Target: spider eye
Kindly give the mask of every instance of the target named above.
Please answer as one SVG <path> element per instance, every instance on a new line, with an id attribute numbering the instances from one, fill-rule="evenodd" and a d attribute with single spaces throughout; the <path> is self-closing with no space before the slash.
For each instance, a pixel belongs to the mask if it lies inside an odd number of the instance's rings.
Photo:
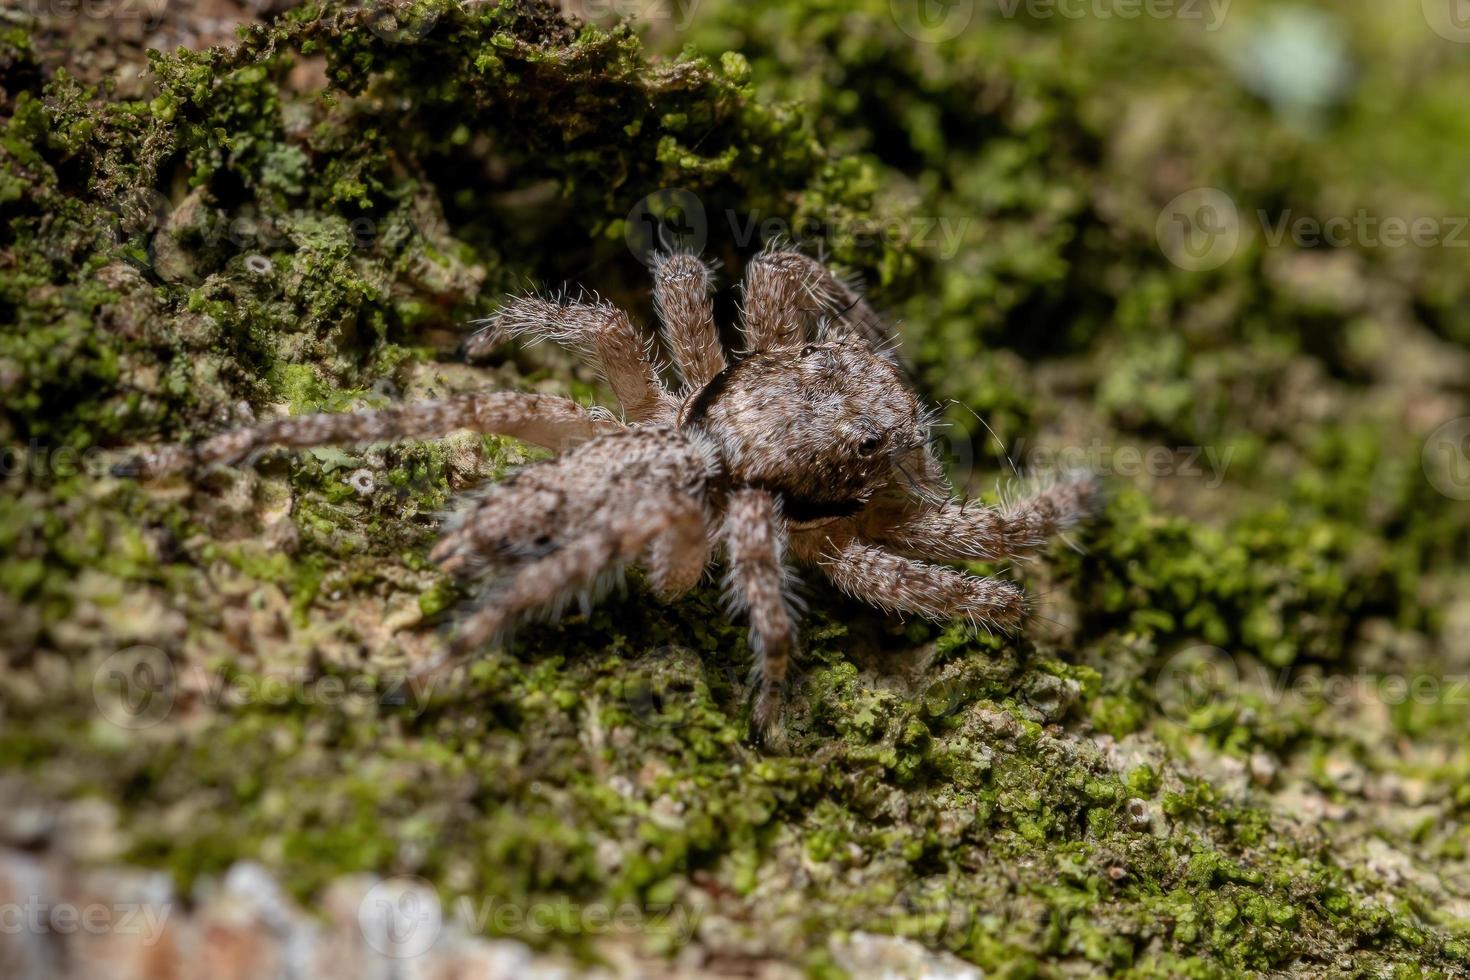
<path id="1" fill-rule="evenodd" d="M 810 356 L 818 351 L 819 348 L 815 345 L 806 345 L 800 350 L 800 355 L 804 357 Z"/>
<path id="2" fill-rule="evenodd" d="M 870 435 L 863 440 L 857 447 L 860 455 L 865 456 L 870 456 L 879 449 L 882 443 L 882 437 L 879 435 Z"/>

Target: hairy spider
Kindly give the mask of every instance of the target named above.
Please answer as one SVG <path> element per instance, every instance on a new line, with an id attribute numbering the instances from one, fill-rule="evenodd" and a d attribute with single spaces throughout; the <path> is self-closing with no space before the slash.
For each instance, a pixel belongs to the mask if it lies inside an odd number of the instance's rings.
<path id="1" fill-rule="evenodd" d="M 148 477 L 214 462 L 240 460 L 259 448 L 438 437 L 463 428 L 509 436 L 564 453 L 523 468 L 486 491 L 443 535 L 430 555 L 442 568 L 461 577 L 499 573 L 498 587 L 462 621 L 438 666 L 471 654 L 535 609 L 557 613 L 571 596 L 587 598 L 630 562 L 640 561 L 657 593 L 673 597 L 699 582 L 717 545 L 725 551 L 729 605 L 749 616 L 755 725 L 768 735 L 778 719 L 781 688 L 798 639 L 789 557 L 820 569 L 841 591 L 888 611 L 1013 630 L 1025 612 L 1024 592 L 1010 581 L 978 577 L 930 561 L 992 560 L 1026 556 L 1094 509 L 1099 487 L 1090 474 L 1063 478 L 999 509 L 956 501 L 926 441 L 931 421 L 892 357 L 893 335 L 858 292 L 807 255 L 770 249 L 752 259 L 742 285 L 741 329 L 747 352 L 727 362 L 713 319 L 712 269 L 692 254 L 660 254 L 654 265 L 654 302 L 681 385 L 665 388 L 645 337 L 625 312 L 608 303 L 523 296 L 508 300 L 466 341 L 466 356 L 479 359 L 513 336 L 555 340 L 581 349 L 599 363 L 628 421 L 563 397 L 517 392 L 474 393 L 378 410 L 290 417 L 217 435 L 195 446 L 164 446 L 136 459 L 131 471 Z"/>

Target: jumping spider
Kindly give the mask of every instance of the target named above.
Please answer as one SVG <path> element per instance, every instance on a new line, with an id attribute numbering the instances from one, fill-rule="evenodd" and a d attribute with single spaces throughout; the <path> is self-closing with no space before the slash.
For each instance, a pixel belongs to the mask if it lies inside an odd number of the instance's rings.
<path id="1" fill-rule="evenodd" d="M 812 258 L 791 250 L 767 250 L 751 261 L 742 284 L 741 330 L 748 352 L 727 361 L 713 318 L 712 269 L 692 254 L 660 254 L 654 264 L 654 300 L 681 386 L 665 388 L 644 337 L 625 312 L 608 303 L 521 297 L 510 299 L 466 341 L 466 355 L 477 360 L 515 335 L 577 346 L 598 362 L 629 421 L 555 395 L 486 391 L 378 410 L 290 417 L 218 435 L 193 447 L 165 446 L 137 459 L 132 472 L 150 476 L 215 462 L 240 460 L 262 447 L 433 438 L 466 428 L 520 439 L 564 454 L 525 467 L 490 489 L 441 537 L 430 557 L 453 575 L 502 574 L 498 588 L 461 623 L 439 665 L 471 654 L 535 609 L 558 613 L 569 597 L 594 593 L 628 562 L 640 561 L 657 593 L 675 597 L 701 580 L 716 545 L 725 550 L 730 606 L 749 615 L 755 726 L 766 735 L 777 725 L 782 687 L 798 639 L 789 558 L 819 568 L 841 591 L 887 611 L 1013 629 L 1025 612 L 1023 590 L 1009 581 L 978 577 L 926 561 L 998 560 L 1030 554 L 1094 509 L 1099 488 L 1090 474 L 1064 478 L 1000 509 L 956 501 L 926 440 L 931 421 L 892 357 L 892 332 L 856 291 Z"/>

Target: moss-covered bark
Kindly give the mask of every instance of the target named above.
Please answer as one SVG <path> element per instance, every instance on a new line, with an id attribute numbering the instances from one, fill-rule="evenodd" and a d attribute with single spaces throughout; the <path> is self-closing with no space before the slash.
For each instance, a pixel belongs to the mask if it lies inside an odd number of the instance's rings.
<path id="1" fill-rule="evenodd" d="M 1470 410 L 1462 252 L 1271 246 L 1253 214 L 1454 214 L 1460 185 L 1434 161 L 1467 134 L 1442 108 L 1470 85 L 1440 38 L 1385 30 L 1387 14 L 1357 3 L 1334 15 L 1361 67 L 1360 89 L 1304 129 L 1227 79 L 1230 53 L 1270 22 L 1268 5 L 1239 5 L 1222 40 L 1166 24 L 1033 23 L 979 4 L 972 28 L 938 45 L 897 28 L 889 3 L 703 3 L 648 30 L 571 24 L 545 6 L 418 0 L 395 11 L 306 3 L 225 47 L 151 55 L 146 80 L 78 79 L 52 24 L 17 23 L 0 36 L 0 384 L 7 469 L 0 505 L 0 605 L 7 623 L 0 703 L 6 842 L 169 869 L 184 887 L 246 858 L 264 861 L 307 904 L 345 872 L 422 875 L 448 896 L 674 904 L 698 919 L 691 942 L 719 964 L 778 958 L 818 972 L 836 971 L 829 937 L 857 930 L 905 935 L 1004 974 L 1224 975 L 1253 971 L 1452 977 L 1470 972 L 1466 603 L 1470 518 L 1421 457 L 1427 433 Z M 1008 473 L 1000 452 L 1043 464 L 1059 449 L 1110 470 L 1110 506 L 1081 543 L 1026 571 L 1046 617 L 1022 639 L 887 621 L 810 582 L 802 674 L 789 718 L 790 754 L 762 753 L 745 738 L 745 642 L 710 588 L 663 606 L 636 583 L 589 615 L 531 629 L 422 698 L 397 682 L 405 665 L 434 646 L 464 596 L 423 558 L 454 493 L 528 458 L 526 448 L 493 438 L 265 455 L 256 465 L 146 489 L 109 475 L 106 464 L 140 441 L 189 438 L 264 414 L 357 406 L 490 385 L 598 394 L 594 380 L 557 355 L 526 351 L 485 370 L 455 362 L 460 325 L 509 289 L 580 282 L 648 314 L 646 275 L 626 240 L 640 200 L 672 188 L 698 199 L 707 249 L 734 278 L 762 228 L 815 239 L 903 323 L 909 360 L 928 397 L 966 403 L 951 410 L 950 463 L 978 491 Z M 1161 207 L 1194 186 L 1228 187 L 1246 221 L 1241 248 L 1221 268 L 1195 273 L 1169 264 L 1155 237 Z M 595 955 L 599 940 L 576 924 L 523 938 Z M 150 683 L 151 702 L 120 702 L 115 670 Z M 1379 145 L 1385 127 L 1425 148 L 1413 155 Z M 1382 103 L 1385 87 L 1419 95 L 1411 111 Z M 654 929 L 641 942 L 658 953 L 679 939 Z"/>

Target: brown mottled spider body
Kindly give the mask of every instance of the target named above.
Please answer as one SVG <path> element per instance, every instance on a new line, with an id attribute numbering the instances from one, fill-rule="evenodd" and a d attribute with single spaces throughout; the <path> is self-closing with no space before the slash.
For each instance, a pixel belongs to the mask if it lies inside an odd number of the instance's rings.
<path id="1" fill-rule="evenodd" d="M 1089 475 L 1056 482 L 1002 510 L 955 502 L 926 442 L 930 420 L 891 357 L 889 329 L 856 292 L 807 255 L 777 249 L 754 258 L 743 283 L 741 327 L 748 352 L 727 363 L 714 322 L 710 268 L 690 254 L 663 255 L 655 265 L 655 303 L 682 388 L 665 388 L 643 336 L 623 311 L 603 302 L 563 302 L 531 296 L 511 299 L 465 344 L 469 357 L 484 356 L 512 336 L 551 339 L 583 349 L 598 362 L 627 416 L 626 423 L 558 396 L 502 392 L 472 394 L 375 411 L 297 416 L 222 434 L 194 447 L 162 447 L 139 460 L 138 470 L 149 475 L 246 456 L 257 448 L 436 437 L 464 427 L 509 436 L 563 452 L 493 486 L 447 530 L 430 556 L 445 569 L 463 577 L 498 572 L 500 585 L 460 624 L 442 664 L 470 654 L 533 610 L 558 611 L 570 597 L 587 595 L 628 563 L 641 562 L 659 594 L 673 596 L 697 584 L 717 547 L 725 553 L 730 604 L 750 617 L 756 726 L 768 732 L 777 720 L 781 688 L 797 641 L 789 559 L 818 567 L 840 590 L 888 611 L 1013 629 L 1024 614 L 1024 594 L 1011 582 L 972 576 L 932 561 L 991 560 L 1029 555 L 1094 508 L 1098 487 Z"/>

